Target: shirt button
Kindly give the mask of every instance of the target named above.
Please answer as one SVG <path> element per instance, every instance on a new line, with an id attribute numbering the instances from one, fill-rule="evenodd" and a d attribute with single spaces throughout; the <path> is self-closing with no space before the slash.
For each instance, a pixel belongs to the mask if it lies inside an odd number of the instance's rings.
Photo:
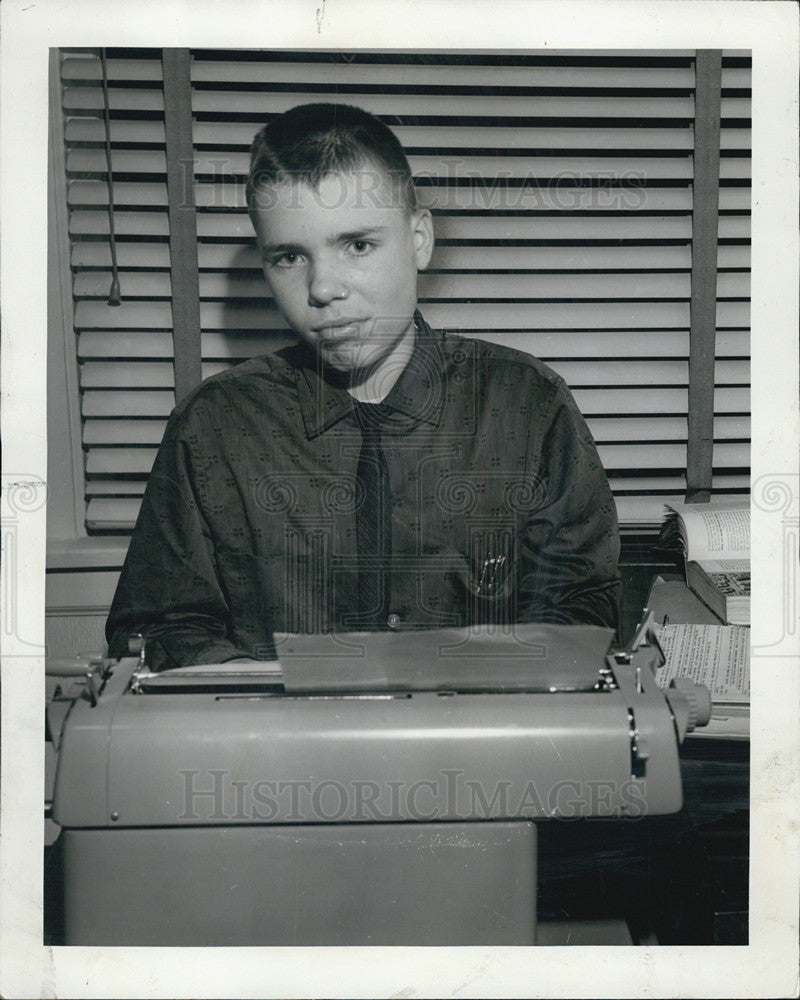
<path id="1" fill-rule="evenodd" d="M 394 613 L 388 615 L 387 624 L 390 629 L 397 629 L 401 622 L 400 616 Z"/>

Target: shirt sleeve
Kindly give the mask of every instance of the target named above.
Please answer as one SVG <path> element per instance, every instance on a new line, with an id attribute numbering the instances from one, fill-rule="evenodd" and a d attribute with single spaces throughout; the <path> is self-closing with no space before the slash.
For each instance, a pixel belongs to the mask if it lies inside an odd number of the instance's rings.
<path id="1" fill-rule="evenodd" d="M 161 670 L 196 663 L 213 663 L 253 654 L 250 650 L 240 649 L 228 638 L 230 613 L 218 580 L 209 528 L 197 501 L 192 472 L 192 455 L 181 431 L 181 415 L 172 414 L 151 473 L 106 626 L 110 657 L 127 656 L 129 637 L 138 633 L 144 637 L 147 661 L 152 670 Z"/>
<path id="2" fill-rule="evenodd" d="M 547 414 L 537 480 L 543 503 L 531 515 L 521 540 L 522 556 L 520 620 L 559 623 L 585 623 L 608 626 L 619 631 L 619 535 L 615 503 L 592 437 L 568 389 L 561 382 Z"/>

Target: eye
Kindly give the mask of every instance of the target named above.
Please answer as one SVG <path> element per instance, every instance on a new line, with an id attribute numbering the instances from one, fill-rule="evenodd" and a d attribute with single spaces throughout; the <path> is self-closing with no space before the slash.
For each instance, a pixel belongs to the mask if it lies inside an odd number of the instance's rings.
<path id="1" fill-rule="evenodd" d="M 274 267 L 289 268 L 298 266 L 302 261 L 302 255 L 296 251 L 287 251 L 272 257 L 269 261 L 269 266 Z"/>
<path id="2" fill-rule="evenodd" d="M 354 256 L 366 256 L 374 250 L 375 244 L 370 241 L 363 239 L 352 240 L 348 247 Z"/>

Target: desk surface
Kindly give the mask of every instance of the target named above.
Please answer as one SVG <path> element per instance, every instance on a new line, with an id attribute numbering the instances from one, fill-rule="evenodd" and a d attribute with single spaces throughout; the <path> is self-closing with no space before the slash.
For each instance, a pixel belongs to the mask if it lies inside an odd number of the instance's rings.
<path id="1" fill-rule="evenodd" d="M 640 907 L 644 925 L 651 923 L 661 944 L 747 944 L 749 840 L 749 740 L 688 738 L 681 747 L 681 764 L 685 806 L 677 816 L 643 821 L 638 830 L 604 830 L 587 824 L 585 829 L 546 831 L 553 836 L 552 856 L 560 858 L 569 853 L 569 841 L 582 833 L 584 853 L 574 852 L 588 862 L 591 855 L 589 845 L 594 841 L 594 860 L 603 859 L 605 867 L 598 891 L 626 895 L 628 912 Z M 676 565 L 659 559 L 659 554 L 638 549 L 620 564 L 622 579 L 622 643 L 629 642 L 645 606 L 652 609 L 658 625 L 668 613 L 671 623 L 723 624 L 689 589 Z M 572 879 L 556 870 L 552 885 L 545 884 L 545 893 L 562 907 L 572 880 L 575 905 L 587 908 L 591 882 L 580 882 L 579 867 Z"/>
<path id="2" fill-rule="evenodd" d="M 682 858 L 676 852 L 672 861 L 684 864 L 683 877 L 687 879 L 685 902 L 696 909 L 695 922 L 682 927 L 680 935 L 697 936 L 709 943 L 741 944 L 747 941 L 749 846 L 749 739 L 716 739 L 712 738 L 687 738 L 681 750 L 681 765 L 685 805 L 682 813 L 688 822 L 695 849 Z M 657 622 L 662 623 L 666 614 L 672 624 L 684 623 L 718 625 L 724 624 L 687 586 L 681 577 L 664 574 L 653 579 L 648 597 L 648 607 L 653 610 Z"/>

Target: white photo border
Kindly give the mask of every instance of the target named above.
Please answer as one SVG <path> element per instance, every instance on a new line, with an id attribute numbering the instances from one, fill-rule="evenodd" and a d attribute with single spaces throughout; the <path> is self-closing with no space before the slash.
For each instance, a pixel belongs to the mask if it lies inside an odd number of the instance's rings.
<path id="1" fill-rule="evenodd" d="M 93 0 L 5 0 L 0 9 L 0 289 L 2 293 L 3 485 L 2 768 L 0 791 L 0 994 L 4 997 L 472 997 L 797 996 L 800 797 L 798 790 L 798 710 L 800 690 L 797 623 L 798 451 L 798 22 L 796 4 L 779 0 L 541 0 L 462 0 L 458 6 L 444 0 L 139 0 L 102 5 Z M 48 52 L 54 46 L 250 48 L 256 39 L 269 49 L 533 50 L 538 49 L 750 49 L 753 58 L 752 365 L 753 405 L 753 619 L 750 945 L 741 947 L 583 948 L 314 948 L 123 949 L 47 947 L 42 944 L 42 855 L 46 429 Z"/>

